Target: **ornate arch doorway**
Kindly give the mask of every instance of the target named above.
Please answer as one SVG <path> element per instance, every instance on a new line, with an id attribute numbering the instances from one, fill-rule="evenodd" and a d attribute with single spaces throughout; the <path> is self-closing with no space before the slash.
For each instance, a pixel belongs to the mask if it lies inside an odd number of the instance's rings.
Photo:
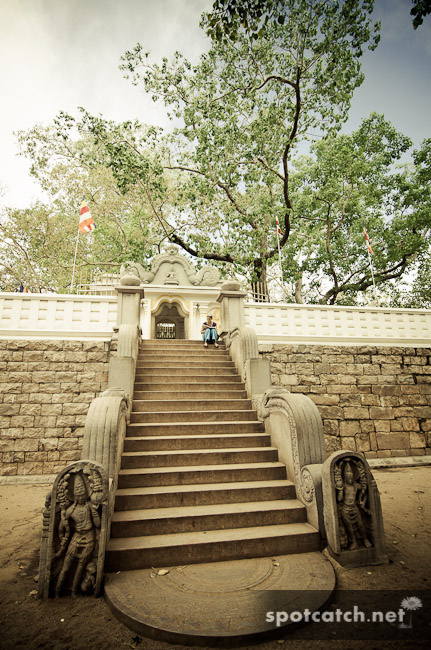
<path id="1" fill-rule="evenodd" d="M 161 339 L 185 339 L 186 325 L 186 315 L 177 303 L 172 303 L 162 302 L 154 314 L 153 319 L 152 338 Z"/>

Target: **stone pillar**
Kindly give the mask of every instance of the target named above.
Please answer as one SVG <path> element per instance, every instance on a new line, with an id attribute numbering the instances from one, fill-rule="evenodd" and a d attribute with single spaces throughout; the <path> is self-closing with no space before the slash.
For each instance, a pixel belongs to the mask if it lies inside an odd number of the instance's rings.
<path id="1" fill-rule="evenodd" d="M 118 298 L 117 323 L 117 327 L 123 324 L 127 324 L 140 326 L 140 306 L 141 300 L 144 296 L 144 290 L 138 277 L 131 275 L 124 275 L 121 279 L 121 286 L 115 288 Z"/>
<path id="2" fill-rule="evenodd" d="M 141 335 L 140 324 L 140 306 L 141 300 L 144 296 L 144 291 L 137 276 L 125 274 L 121 279 L 121 286 L 116 288 L 118 299 L 117 321 L 118 343 L 117 355 L 110 358 L 108 380 L 108 389 L 122 389 L 130 399 L 133 395 L 136 363 Z M 129 401 L 129 411 L 132 405 Z"/>
<path id="3" fill-rule="evenodd" d="M 246 292 L 240 290 L 240 284 L 235 281 L 228 281 L 223 283 L 217 300 L 220 304 L 221 316 L 221 323 L 222 327 L 221 336 L 226 336 L 235 329 L 244 327 L 245 323 L 244 310 L 244 299 Z"/>

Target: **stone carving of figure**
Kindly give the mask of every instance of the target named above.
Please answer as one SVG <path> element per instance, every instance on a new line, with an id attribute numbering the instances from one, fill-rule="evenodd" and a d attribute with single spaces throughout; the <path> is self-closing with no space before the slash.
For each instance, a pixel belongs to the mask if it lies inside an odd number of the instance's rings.
<path id="1" fill-rule="evenodd" d="M 87 564 L 92 557 L 96 542 L 96 529 L 100 527 L 101 521 L 98 509 L 102 495 L 95 484 L 90 498 L 88 494 L 86 484 L 82 475 L 78 473 L 74 476 L 73 491 L 73 503 L 65 508 L 66 503 L 70 503 L 66 496 L 70 475 L 66 474 L 60 487 L 63 492 L 63 497 L 59 496 L 59 500 L 62 504 L 60 522 L 58 528 L 58 533 L 60 540 L 60 548 L 55 555 L 56 559 L 65 555 L 63 565 L 56 584 L 56 596 L 58 596 L 73 562 L 77 562 L 72 584 L 72 596 L 76 596 L 84 571 L 87 567 L 87 574 L 85 580 L 85 591 L 89 590 L 92 572 Z"/>
<path id="2" fill-rule="evenodd" d="M 86 572 L 83 580 L 81 584 L 81 590 L 86 593 L 87 592 L 93 592 L 95 587 L 96 581 L 96 577 L 97 567 L 95 562 L 89 562 L 86 568 Z"/>
<path id="3" fill-rule="evenodd" d="M 348 458 L 342 467 L 337 465 L 334 468 L 335 487 L 336 487 L 341 543 L 342 546 L 347 546 L 349 550 L 359 549 L 360 544 L 366 548 L 370 548 L 372 545 L 368 538 L 363 519 L 363 514 L 369 513 L 366 507 L 367 495 L 367 485 L 365 476 L 358 467 L 360 482 L 355 481 L 354 472 L 351 463 Z"/>
<path id="4" fill-rule="evenodd" d="M 167 285 L 178 285 L 179 283 L 179 278 L 178 274 L 173 265 L 171 265 L 169 270 L 166 275 L 164 284 Z"/>

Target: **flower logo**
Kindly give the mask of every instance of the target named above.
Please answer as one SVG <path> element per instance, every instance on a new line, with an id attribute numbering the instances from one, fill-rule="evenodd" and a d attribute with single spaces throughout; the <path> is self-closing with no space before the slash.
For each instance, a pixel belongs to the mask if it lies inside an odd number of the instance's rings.
<path id="1" fill-rule="evenodd" d="M 418 597 L 414 596 L 404 598 L 401 602 L 401 608 L 408 611 L 410 615 L 409 616 L 409 623 L 403 623 L 398 626 L 401 628 L 407 628 L 412 629 L 412 612 L 417 610 L 422 607 L 422 601 Z"/>

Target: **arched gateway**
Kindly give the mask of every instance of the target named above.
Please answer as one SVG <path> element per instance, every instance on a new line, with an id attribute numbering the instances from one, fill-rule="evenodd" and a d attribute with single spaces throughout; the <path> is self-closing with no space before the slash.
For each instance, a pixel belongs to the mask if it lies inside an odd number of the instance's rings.
<path id="1" fill-rule="evenodd" d="M 213 266 L 206 266 L 197 271 L 189 260 L 178 252 L 176 245 L 169 245 L 163 253 L 152 258 L 150 269 L 145 269 L 139 263 L 131 262 L 125 264 L 121 270 L 121 275 L 132 275 L 138 278 L 144 287 L 145 296 L 141 303 L 141 320 L 142 338 L 147 339 L 200 339 L 201 324 L 208 312 L 212 312 L 215 320 L 220 326 L 220 306 L 216 299 L 219 294 L 221 284 L 219 270 Z"/>

